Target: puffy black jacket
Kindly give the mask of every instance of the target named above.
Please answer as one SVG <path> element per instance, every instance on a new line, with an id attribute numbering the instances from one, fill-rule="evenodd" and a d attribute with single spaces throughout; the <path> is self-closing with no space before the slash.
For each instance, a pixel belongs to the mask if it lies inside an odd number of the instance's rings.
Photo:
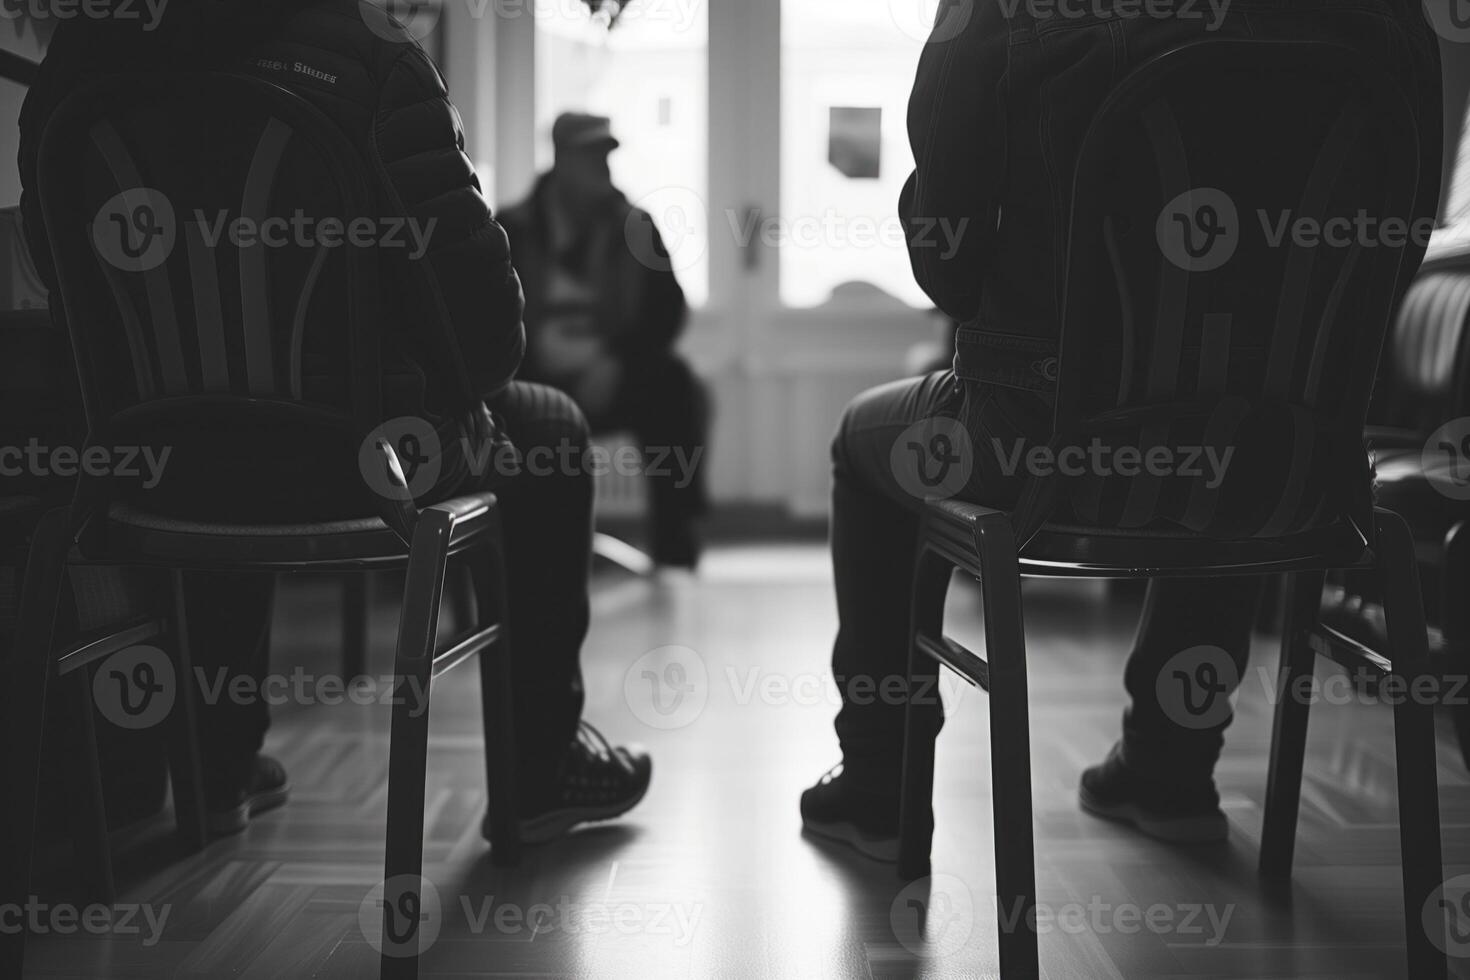
<path id="1" fill-rule="evenodd" d="M 917 280 L 938 307 L 960 324 L 955 372 L 966 381 L 1032 392 L 1052 392 L 1061 325 L 1070 196 L 1077 154 L 1095 112 L 1130 71 L 1173 48 L 1198 41 L 1238 39 L 1320 41 L 1347 45 L 1405 87 L 1421 120 L 1423 169 L 1416 215 L 1435 214 L 1441 165 L 1439 49 L 1419 4 L 1406 0 L 1183 0 L 1162 4 L 1164 16 L 1139 16 L 1137 4 L 1040 3 L 943 0 L 920 60 L 907 123 L 917 166 L 900 199 L 900 212 L 909 223 L 910 257 Z"/>
<path id="2" fill-rule="evenodd" d="M 462 123 L 436 67 L 410 35 L 355 0 L 175 0 L 157 25 L 135 17 L 78 18 L 61 23 L 22 111 L 20 163 L 27 233 L 43 277 L 54 287 L 54 276 L 34 189 L 40 137 L 52 112 L 66 96 L 93 76 L 112 73 L 234 69 L 272 81 L 300 94 L 338 124 L 369 161 L 379 159 L 390 185 L 379 189 L 385 218 L 405 217 L 435 231 L 417 269 L 389 265 L 383 296 L 400 322 L 393 335 L 397 355 L 425 373 L 426 398 L 436 410 L 459 414 L 469 406 L 455 404 L 457 366 L 441 364 L 421 331 L 446 328 L 480 396 L 492 395 L 512 379 L 523 355 L 522 296 L 505 233 L 495 221 L 465 150 Z M 413 413 L 419 406 L 389 404 L 391 414 Z"/>

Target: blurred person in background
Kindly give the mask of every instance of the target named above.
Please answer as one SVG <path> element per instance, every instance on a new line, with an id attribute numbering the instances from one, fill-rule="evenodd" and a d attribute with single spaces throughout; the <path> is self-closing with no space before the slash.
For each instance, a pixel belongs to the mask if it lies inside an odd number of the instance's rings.
<path id="1" fill-rule="evenodd" d="M 594 432 L 631 431 L 644 449 L 651 494 L 648 547 L 657 566 L 694 569 L 701 553 L 697 522 L 708 508 L 702 464 L 710 414 L 707 391 L 674 348 L 687 319 L 687 305 L 662 238 L 650 214 L 631 205 L 612 182 L 608 156 L 619 146 L 606 117 L 566 112 L 552 127 L 555 158 L 552 170 L 540 177 L 529 198 L 499 215 L 511 241 L 512 257 L 525 291 L 528 350 L 521 377 L 566 391 L 587 416 Z"/>

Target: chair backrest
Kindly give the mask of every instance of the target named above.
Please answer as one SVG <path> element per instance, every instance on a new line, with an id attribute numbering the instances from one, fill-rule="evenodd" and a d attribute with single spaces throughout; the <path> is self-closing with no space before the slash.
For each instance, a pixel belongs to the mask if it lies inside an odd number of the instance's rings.
<path id="1" fill-rule="evenodd" d="M 1114 461 L 1065 484 L 1073 517 L 1102 527 L 1169 529 L 1219 538 L 1279 537 L 1348 520 L 1365 532 L 1371 520 L 1370 476 L 1361 436 L 1375 371 L 1401 278 L 1420 169 L 1415 118 L 1397 85 L 1366 67 L 1350 49 L 1314 43 L 1215 41 L 1190 44 L 1147 63 L 1123 82 L 1099 111 L 1079 154 L 1073 195 L 1056 413 L 1057 440 L 1104 450 L 1087 458 Z M 1122 445 L 1141 451 L 1138 459 L 1111 452 Z"/>
<path id="2" fill-rule="evenodd" d="M 220 72 L 184 75 L 112 77 L 69 97 L 57 110 L 42 137 L 38 190 L 59 283 L 59 297 L 75 352 L 91 442 L 143 437 L 171 443 L 199 436 L 216 450 L 197 456 L 200 474 L 226 458 L 244 460 L 231 480 L 250 470 L 303 465 L 324 453 L 355 473 L 355 458 L 326 451 L 321 438 L 348 454 L 381 418 L 380 224 L 372 170 L 339 128 L 300 96 L 263 80 Z"/>

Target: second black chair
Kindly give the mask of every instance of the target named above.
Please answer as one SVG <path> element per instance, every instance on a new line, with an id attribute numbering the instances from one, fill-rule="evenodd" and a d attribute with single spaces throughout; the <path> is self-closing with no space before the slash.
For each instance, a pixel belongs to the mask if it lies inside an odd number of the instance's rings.
<path id="1" fill-rule="evenodd" d="M 1412 542 L 1401 518 L 1373 507 L 1370 471 L 1360 437 L 1380 348 L 1404 270 L 1403 240 L 1331 246 L 1290 232 L 1291 223 L 1360 213 L 1405 221 L 1413 215 L 1419 171 L 1418 140 L 1409 107 L 1393 83 L 1364 70 L 1352 51 L 1323 45 L 1221 41 L 1185 46 L 1141 67 L 1103 104 L 1077 158 L 1055 420 L 1054 459 L 1072 447 L 1175 452 L 1191 446 L 1234 451 L 1224 477 L 1186 471 L 1127 474 L 1097 470 L 1075 477 L 1034 474 L 1015 513 L 948 500 L 928 507 L 913 594 L 909 689 L 931 690 L 941 663 L 989 691 L 1001 974 L 1008 979 L 1039 977 L 1037 933 L 1026 923 L 1036 903 L 1022 576 L 1150 578 L 1298 573 L 1303 596 L 1328 568 L 1360 568 L 1377 573 L 1389 591 L 1394 668 L 1412 680 L 1429 670 Z M 1418 918 L 1441 878 L 1431 712 L 1409 705 L 1397 716 L 1409 975 L 1419 980 L 1445 976 L 1445 962 Z M 905 749 L 900 871 L 910 879 L 929 873 L 934 750 L 911 710 Z M 955 567 L 981 580 L 987 645 L 983 659 L 943 635 L 944 595 Z M 1271 775 L 1270 807 L 1282 810 L 1293 775 L 1300 778 L 1300 734 L 1292 722 Z M 1299 640 L 1310 625 L 1298 615 L 1285 637 L 1283 682 L 1304 669 Z M 1258 223 L 1288 229 L 1277 242 Z"/>

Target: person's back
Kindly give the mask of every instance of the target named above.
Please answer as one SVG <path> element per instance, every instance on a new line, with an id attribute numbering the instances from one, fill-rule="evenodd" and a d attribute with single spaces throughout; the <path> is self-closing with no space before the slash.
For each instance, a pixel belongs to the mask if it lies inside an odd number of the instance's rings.
<path id="1" fill-rule="evenodd" d="M 1441 161 L 1439 48 L 1418 4 L 1409 0 L 1166 0 L 1162 3 L 998 3 L 945 0 L 921 63 L 910 106 L 909 125 L 918 171 L 906 189 L 900 209 L 910 222 L 912 263 L 917 279 L 939 306 L 963 325 L 958 336 L 956 370 L 962 379 L 1015 391 L 1047 393 L 1052 387 L 1060 326 L 1072 184 L 1077 155 L 1097 110 L 1131 71 L 1171 49 L 1198 41 L 1241 39 L 1318 41 L 1348 45 L 1401 84 L 1426 122 L 1422 141 L 1421 214 L 1434 214 Z M 1043 437 L 1049 420 L 1046 409 L 1020 397 L 1033 426 L 1032 436 Z M 958 250 L 935 247 L 938 227 L 961 235 Z"/>
<path id="2" fill-rule="evenodd" d="M 494 489 L 502 516 L 515 687 L 512 693 L 522 841 L 548 842 L 579 823 L 616 818 L 641 801 L 651 779 L 651 761 L 642 750 L 610 746 L 582 717 L 581 646 L 588 628 L 592 492 L 585 420 L 570 399 L 550 389 L 513 379 L 524 349 L 521 293 L 505 234 L 492 217 L 464 148 L 459 115 L 448 100 L 443 78 L 421 48 L 376 5 L 352 0 L 176 0 L 157 24 L 123 14 L 139 5 L 102 2 L 108 17 L 67 21 L 59 28 L 22 114 L 21 167 L 28 235 L 44 279 L 56 286 L 37 192 L 39 143 L 57 107 L 97 77 L 118 73 L 239 72 L 273 82 L 304 97 L 347 135 L 377 179 L 378 213 L 365 216 L 381 231 L 406 225 L 427 235 L 413 250 L 379 247 L 383 323 L 398 374 L 385 364 L 385 413 L 432 421 L 440 441 L 439 478 L 410 486 L 422 504 L 460 493 Z M 289 788 L 281 765 L 260 753 L 270 716 L 264 698 L 224 699 L 202 706 L 206 801 L 212 833 L 238 833 L 252 817 L 284 802 Z M 257 692 L 265 687 L 273 576 L 198 573 L 187 576 L 184 599 L 197 669 Z M 333 505 L 372 485 L 354 452 L 327 488 L 281 462 L 273 446 L 249 447 L 218 437 L 201 450 L 202 464 L 188 473 L 229 469 L 262 474 L 270 500 L 298 516 L 239 511 L 214 520 L 250 524 L 336 519 L 353 514 L 297 515 L 320 495 Z M 192 184 L 227 180 L 240 166 L 232 147 L 205 146 L 148 154 L 146 164 L 186 171 Z M 146 505 L 198 502 L 218 514 L 219 502 L 186 480 L 179 494 L 150 493 Z M 398 439 L 417 419 L 394 419 L 363 441 L 367 448 L 380 433 Z M 232 251 L 272 247 L 263 222 L 258 234 Z M 506 440 L 529 459 L 557 460 L 556 466 L 525 466 Z M 424 437 L 418 463 L 430 463 L 435 451 Z M 48 195 L 69 175 L 48 173 Z M 292 432 L 306 453 L 320 447 Z M 231 119 L 222 115 L 207 129 L 226 129 Z M 323 358 L 347 356 L 340 348 L 321 351 Z"/>
<path id="3" fill-rule="evenodd" d="M 840 625 L 833 652 L 833 673 L 879 687 L 906 678 L 910 593 L 924 500 L 944 496 L 1011 509 L 1028 479 L 1026 467 L 1010 463 L 1051 442 L 1073 181 L 1082 144 L 1100 107 L 1136 68 L 1190 42 L 1237 39 L 1329 42 L 1360 52 L 1366 66 L 1401 86 L 1418 130 L 1422 168 L 1413 215 L 1385 215 L 1420 227 L 1437 212 L 1443 142 L 1438 45 L 1416 0 L 1163 0 L 1142 4 L 1128 0 L 942 0 L 909 107 L 909 130 L 917 168 L 901 200 L 915 277 L 938 307 L 960 323 L 953 369 L 874 388 L 850 403 L 835 438 L 832 535 Z M 1105 761 L 1083 772 L 1078 800 L 1085 810 L 1165 840 L 1188 844 L 1223 840 L 1229 831 L 1212 776 L 1229 717 L 1207 729 L 1184 726 L 1160 702 L 1160 679 L 1181 650 L 1223 650 L 1236 670 L 1220 690 L 1227 697 L 1245 671 L 1259 582 L 1238 578 L 1153 580 L 1125 680 L 1131 700 L 1121 740 Z M 844 761 L 802 796 L 806 829 L 882 859 L 896 857 L 905 704 L 876 702 L 845 689 L 836 725 Z M 1263 126 L 1256 148 L 1262 156 L 1321 153 L 1304 135 Z M 924 739 L 934 738 L 944 721 L 938 697 L 906 706 Z M 1402 290 L 1425 253 L 1422 239 L 1405 249 Z M 1243 326 L 1270 330 L 1275 317 Z M 1229 109 L 1254 115 L 1256 107 L 1243 103 Z M 1303 133 L 1320 127 L 1320 120 L 1303 120 Z"/>
<path id="4" fill-rule="evenodd" d="M 369 215 L 386 240 L 391 222 L 401 222 L 397 240 L 384 247 L 385 417 L 416 416 L 430 420 L 447 448 L 458 446 L 463 435 L 476 435 L 476 402 L 505 388 L 519 366 L 524 346 L 519 282 L 510 261 L 508 241 L 484 201 L 476 175 L 463 152 L 464 137 L 439 72 L 416 42 L 376 7 L 353 0 L 222 0 L 170 5 L 157 22 L 124 14 L 132 5 L 117 4 L 113 15 L 64 21 L 59 28 L 22 112 L 20 157 L 27 235 L 43 277 L 54 286 L 49 249 L 34 190 L 40 138 L 57 105 L 90 79 L 115 73 L 236 72 L 265 79 L 301 95 L 341 128 L 379 176 L 380 214 Z M 440 492 L 465 475 L 457 458 L 444 468 Z M 306 355 L 308 388 L 315 336 L 308 331 Z"/>

